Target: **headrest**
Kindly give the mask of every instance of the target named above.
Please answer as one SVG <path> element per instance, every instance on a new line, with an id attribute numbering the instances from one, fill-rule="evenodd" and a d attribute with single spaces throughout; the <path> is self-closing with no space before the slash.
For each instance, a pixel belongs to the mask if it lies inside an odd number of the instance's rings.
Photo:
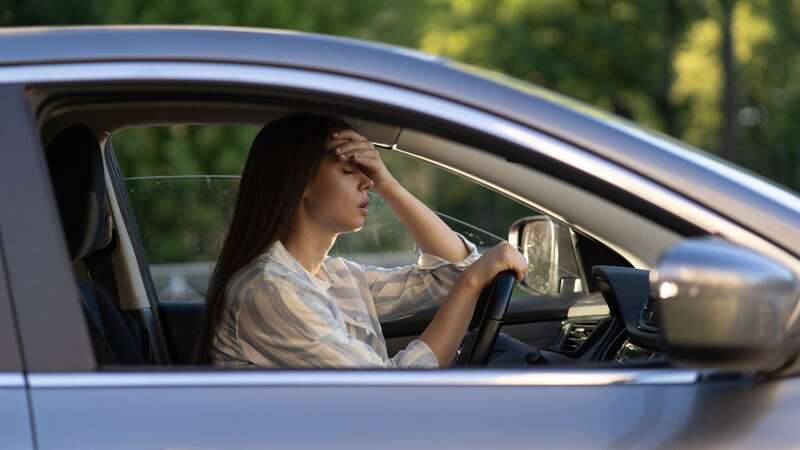
<path id="1" fill-rule="evenodd" d="M 106 194 L 101 149 L 98 141 L 93 132 L 87 127 L 82 125 L 73 125 L 58 134 L 47 147 L 46 152 L 49 169 L 70 254 L 72 261 L 78 260 L 105 246 L 108 238 L 109 225 L 106 203 Z"/>

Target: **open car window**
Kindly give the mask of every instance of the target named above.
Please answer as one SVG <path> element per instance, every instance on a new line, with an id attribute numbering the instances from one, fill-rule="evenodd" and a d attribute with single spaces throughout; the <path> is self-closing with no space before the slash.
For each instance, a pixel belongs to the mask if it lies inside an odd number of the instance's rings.
<path id="1" fill-rule="evenodd" d="M 113 148 L 122 174 L 129 201 L 136 221 L 159 302 L 204 302 L 209 278 L 219 253 L 226 228 L 233 212 L 239 178 L 250 143 L 259 128 L 244 126 L 173 126 L 129 129 L 115 134 L 112 139 Z M 507 239 L 509 225 L 518 218 L 539 214 L 533 210 L 464 178 L 398 152 L 383 151 L 382 156 L 387 166 L 408 190 L 432 208 L 455 231 L 464 235 L 482 251 Z M 371 212 L 362 231 L 340 236 L 330 254 L 354 260 L 364 264 L 391 267 L 412 263 L 415 259 L 415 247 L 412 238 L 377 194 L 371 193 Z M 515 295 L 525 295 L 517 287 Z"/>

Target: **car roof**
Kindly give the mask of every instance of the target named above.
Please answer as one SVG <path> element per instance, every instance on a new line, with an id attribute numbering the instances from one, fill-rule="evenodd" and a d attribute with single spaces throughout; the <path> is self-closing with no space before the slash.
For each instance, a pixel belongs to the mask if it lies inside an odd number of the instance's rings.
<path id="1" fill-rule="evenodd" d="M 352 39 L 291 31 L 248 28 L 177 26 L 99 26 L 95 27 L 48 27 L 0 29 L 0 67 L 37 64 L 127 61 L 187 61 L 253 64 L 308 69 L 378 81 L 446 98 L 528 126 L 572 143 L 633 170 L 722 214 L 796 254 L 800 253 L 800 199 L 784 189 L 681 142 L 599 110 L 522 81 L 414 50 Z"/>

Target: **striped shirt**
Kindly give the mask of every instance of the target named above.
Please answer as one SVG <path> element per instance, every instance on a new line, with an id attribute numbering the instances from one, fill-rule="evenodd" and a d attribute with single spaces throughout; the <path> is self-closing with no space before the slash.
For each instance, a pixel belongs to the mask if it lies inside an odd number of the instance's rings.
<path id="1" fill-rule="evenodd" d="M 278 241 L 266 252 L 236 273 L 225 289 L 225 308 L 211 347 L 212 358 L 216 365 L 230 367 L 297 368 L 343 367 L 432 368 L 438 367 L 437 359 L 428 345 L 417 338 L 390 359 L 379 322 L 394 320 L 439 304 L 449 292 L 460 272 L 480 256 L 474 244 L 459 234 L 470 254 L 462 260 L 454 263 L 419 250 L 416 264 L 391 268 L 365 266 L 343 258 L 326 256 L 317 277 L 311 274 Z"/>

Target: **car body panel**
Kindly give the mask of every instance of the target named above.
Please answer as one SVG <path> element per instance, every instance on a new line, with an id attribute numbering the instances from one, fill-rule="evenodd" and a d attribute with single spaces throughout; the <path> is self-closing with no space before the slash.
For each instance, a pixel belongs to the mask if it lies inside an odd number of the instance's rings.
<path id="1" fill-rule="evenodd" d="M 31 430 L 32 418 L 29 414 L 28 404 L 29 400 L 24 377 L 20 374 L 0 374 L 0 437 L 0 450 L 31 450 L 35 448 Z"/>
<path id="2" fill-rule="evenodd" d="M 0 449 L 19 450 L 34 449 L 29 410 L 27 387 L 23 372 L 23 368 L 15 321 L 6 276 L 6 270 L 2 248 L 2 232 L 0 232 L 0 437 Z M 0 200 L 0 208 L 2 208 L 2 200 Z"/>
<path id="3" fill-rule="evenodd" d="M 0 137 L 4 147 L 0 154 L 0 192 L 4 193 L 0 213 L 0 226 L 3 236 L 3 250 L 7 266 L 7 275 L 19 331 L 25 367 L 28 371 L 69 370 L 89 370 L 95 367 L 90 341 L 83 319 L 77 287 L 73 274 L 54 196 L 49 182 L 47 167 L 35 127 L 35 122 L 22 85 L 0 85 L 0 111 L 4 120 L 0 122 Z M 47 330 L 47 339 L 41 337 L 41 330 Z"/>
<path id="4" fill-rule="evenodd" d="M 8 279 L 7 257 L 4 251 L 7 236 L 14 235 L 10 232 L 5 234 L 6 218 L 2 218 L 7 213 L 5 196 L 0 196 L 0 437 L 0 449 L 16 449 L 25 450 L 34 448 L 29 410 L 27 386 L 24 374 L 17 327 Z M 7 136 L 2 124 L 0 124 L 0 138 Z M 10 152 L 0 150 L 0 164 L 3 164 L 3 155 Z M 0 87 L 0 94 L 4 93 Z M 4 107 L 0 105 L 0 111 Z"/>
<path id="5" fill-rule="evenodd" d="M 103 384 L 95 388 L 61 385 L 52 377 L 33 392 L 40 449 L 133 448 L 329 448 L 333 449 L 386 448 L 654 448 L 757 448 L 768 442 L 768 448 L 794 448 L 800 437 L 800 432 L 793 424 L 799 419 L 796 405 L 800 399 L 800 380 L 794 379 L 779 383 L 719 382 L 704 384 L 680 384 L 569 386 L 569 374 L 553 373 L 553 382 L 563 386 L 498 386 L 384 385 L 336 385 L 337 377 L 319 373 L 320 383 L 308 385 L 280 382 L 286 373 L 275 373 L 276 382 L 263 385 L 257 380 L 236 385 L 191 386 L 185 381 L 202 375 L 186 373 L 184 382 L 168 387 Z M 262 380 L 271 376 L 267 371 L 257 376 Z M 409 372 L 400 376 L 414 377 L 419 373 Z"/>

